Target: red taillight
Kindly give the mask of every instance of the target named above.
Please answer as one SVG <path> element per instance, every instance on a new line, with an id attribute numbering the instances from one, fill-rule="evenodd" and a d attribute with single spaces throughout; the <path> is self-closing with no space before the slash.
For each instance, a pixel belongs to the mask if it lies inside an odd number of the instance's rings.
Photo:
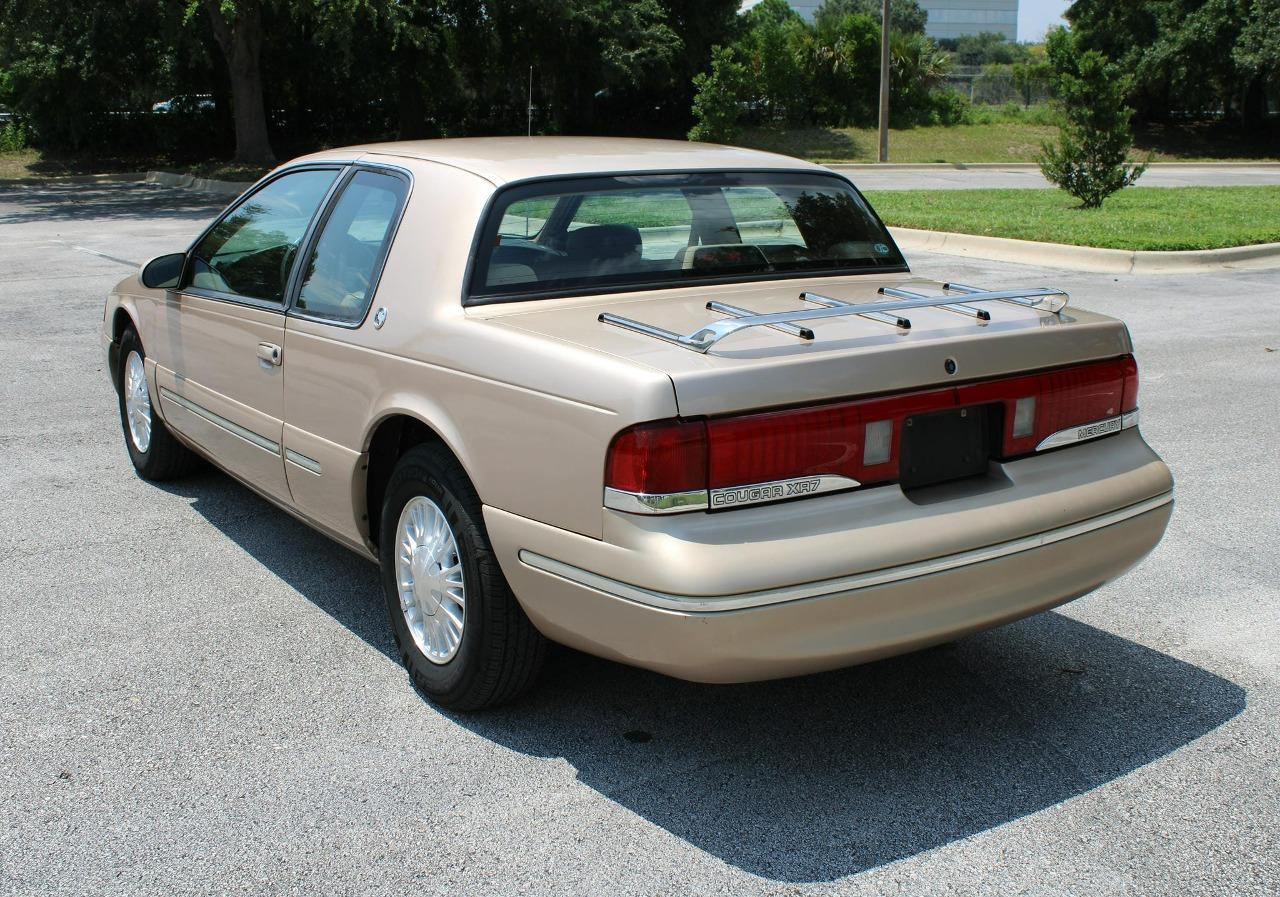
<path id="1" fill-rule="evenodd" d="M 856 478 L 862 450 L 857 405 L 853 402 L 819 408 L 758 414 L 709 421 L 709 487 L 715 488 L 781 480 L 799 476 L 832 473 Z"/>
<path id="2" fill-rule="evenodd" d="M 1124 376 L 1121 363 L 1115 362 L 1057 371 L 1043 375 L 1036 426 L 1037 436 L 1042 439 L 1061 430 L 1080 424 L 1114 417 L 1120 414 L 1124 387 Z"/>
<path id="3" fill-rule="evenodd" d="M 650 495 L 679 493 L 707 489 L 707 459 L 706 426 L 705 422 L 669 420 L 642 424 L 630 427 L 616 435 L 609 450 L 606 473 L 606 486 L 625 492 Z"/>
<path id="4" fill-rule="evenodd" d="M 904 421 L 914 415 L 976 405 L 1001 406 L 1003 415 L 988 414 L 987 420 L 1003 420 L 1003 430 L 990 452 L 1004 460 L 1112 432 L 1136 422 L 1138 380 L 1135 360 L 1130 357 L 980 383 L 795 409 L 692 421 L 669 420 L 637 425 L 620 432 L 613 440 L 606 464 L 606 487 L 635 496 L 662 496 L 686 493 L 680 504 L 645 503 L 646 512 L 662 512 L 772 500 L 857 484 L 867 485 L 898 480 Z M 742 490 L 738 488 L 825 476 L 836 479 L 802 489 Z M 716 491 L 732 489 L 744 493 L 718 504 Z M 637 511 L 636 503 L 622 501 L 614 507 Z M 692 492 L 704 492 L 706 501 L 694 502 Z"/>
<path id="5" fill-rule="evenodd" d="M 1137 410 L 1137 400 L 1139 385 L 1139 373 L 1137 363 L 1133 356 L 1125 356 L 1121 361 L 1123 368 L 1124 384 L 1122 404 L 1122 411 L 1126 413 Z"/>

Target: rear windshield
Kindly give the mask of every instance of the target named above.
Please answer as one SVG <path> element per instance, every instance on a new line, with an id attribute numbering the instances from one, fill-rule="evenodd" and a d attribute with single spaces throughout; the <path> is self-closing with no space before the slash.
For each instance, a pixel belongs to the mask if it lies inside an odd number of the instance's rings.
<path id="1" fill-rule="evenodd" d="M 543 181 L 511 187 L 498 195 L 481 229 L 469 290 L 469 302 L 488 302 L 673 286 L 688 282 L 720 282 L 905 269 L 905 262 L 886 229 L 859 194 L 840 178 L 818 174 L 761 171 L 757 173 L 647 175 Z"/>

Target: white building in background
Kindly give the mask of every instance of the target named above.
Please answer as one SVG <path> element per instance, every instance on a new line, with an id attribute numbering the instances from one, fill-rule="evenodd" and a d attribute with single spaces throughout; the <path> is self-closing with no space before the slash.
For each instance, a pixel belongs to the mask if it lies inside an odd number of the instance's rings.
<path id="1" fill-rule="evenodd" d="M 928 14 L 926 33 L 933 38 L 952 38 L 984 32 L 1002 33 L 1011 43 L 1017 40 L 1018 0 L 916 0 Z M 812 21 L 817 9 L 822 5 L 822 0 L 789 0 L 789 4 L 808 21 Z M 749 0 L 744 6 L 754 5 Z"/>

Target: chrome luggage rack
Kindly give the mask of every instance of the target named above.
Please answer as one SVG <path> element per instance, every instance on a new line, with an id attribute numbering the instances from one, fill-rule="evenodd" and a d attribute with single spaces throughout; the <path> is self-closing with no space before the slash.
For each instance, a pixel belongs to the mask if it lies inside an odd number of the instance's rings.
<path id="1" fill-rule="evenodd" d="M 992 320 L 988 309 L 972 307 L 971 303 L 998 301 L 1058 314 L 1068 305 L 1069 296 L 1062 290 L 1044 287 L 992 291 L 956 283 L 945 283 L 942 295 L 929 295 L 891 287 L 880 287 L 879 293 L 896 301 L 853 303 L 808 291 L 800 292 L 799 299 L 820 306 L 765 314 L 717 301 L 706 302 L 707 310 L 730 316 L 711 323 L 689 334 L 682 334 L 611 313 L 600 313 L 598 321 L 653 337 L 704 354 L 725 337 L 752 327 L 768 327 L 804 340 L 814 340 L 814 330 L 797 323 L 854 315 L 887 324 L 903 332 L 911 329 L 911 320 L 896 313 L 918 308 L 938 308 L 971 318 L 981 326 Z"/>

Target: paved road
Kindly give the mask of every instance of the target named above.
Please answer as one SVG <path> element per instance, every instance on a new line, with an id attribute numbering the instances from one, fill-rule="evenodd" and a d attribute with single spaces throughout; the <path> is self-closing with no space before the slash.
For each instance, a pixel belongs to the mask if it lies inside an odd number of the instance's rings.
<path id="1" fill-rule="evenodd" d="M 520 706 L 468 718 L 441 713 L 422 701 L 395 662 L 372 568 L 213 472 L 160 489 L 131 474 L 95 336 L 105 291 L 138 260 L 182 245 L 215 207 L 189 193 L 124 186 L 0 190 L 0 445 L 0 894 L 600 894 L 1275 895 L 1280 889 L 1280 495 L 1280 352 L 1279 273 L 1167 278 L 1097 277 L 919 256 L 917 270 L 974 284 L 1060 283 L 1083 304 L 1128 318 L 1143 362 L 1144 431 L 1178 476 L 1178 507 L 1167 539 L 1136 573 L 1067 608 L 925 653 L 822 676 L 743 687 L 697 687 L 566 652 L 554 658 L 541 690 Z M 653 734 L 644 744 L 623 737 L 636 729 Z"/>
<path id="2" fill-rule="evenodd" d="M 1017 188 L 1043 188 L 1051 186 L 1036 168 L 981 168 L 879 169 L 833 165 L 833 169 L 845 172 L 862 190 Z M 1171 187 L 1206 186 L 1280 185 L 1280 166 L 1236 167 L 1227 168 L 1157 165 L 1150 168 L 1137 183 L 1141 186 Z"/>

